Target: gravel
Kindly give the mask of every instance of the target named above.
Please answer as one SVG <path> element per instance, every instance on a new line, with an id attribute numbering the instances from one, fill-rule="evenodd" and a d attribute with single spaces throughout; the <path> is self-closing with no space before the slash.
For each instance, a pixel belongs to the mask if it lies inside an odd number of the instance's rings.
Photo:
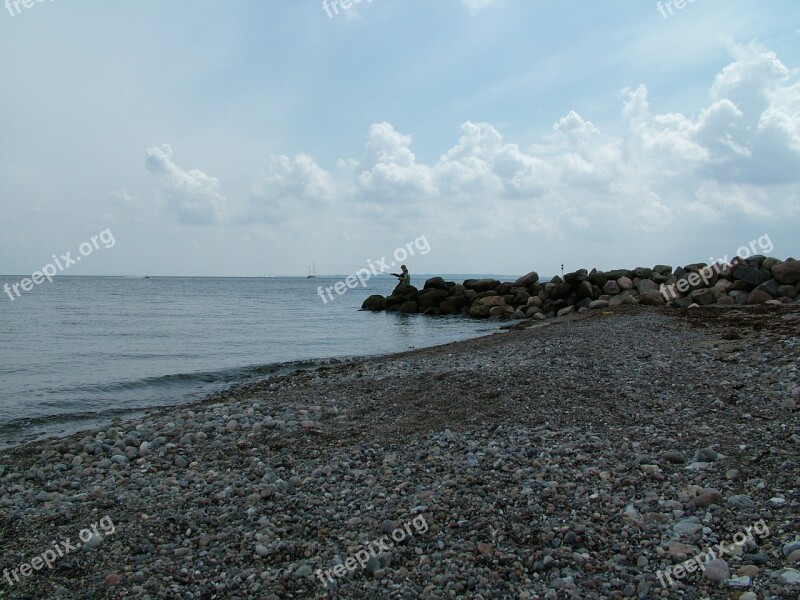
<path id="1" fill-rule="evenodd" d="M 783 307 L 670 309 L 629 308 L 572 315 L 465 342 L 280 376 L 225 391 L 195 405 L 170 408 L 101 429 L 0 451 L 0 529 L 5 567 L 13 584 L 0 578 L 0 598 L 220 598 L 243 599 L 312 598 L 732 598 L 800 598 L 800 576 L 794 552 L 800 548 L 800 491 L 798 406 L 800 310 Z M 64 540 L 76 540 L 105 517 L 114 529 L 88 535 L 88 542 L 16 582 L 10 572 Z M 348 560 L 383 536 L 390 544 L 350 570 Z M 403 541 L 391 541 L 391 532 L 424 520 L 426 528 L 407 527 Z M 679 567 L 704 561 L 708 565 L 683 574 Z M 662 585 L 663 573 L 672 573 L 672 585 Z M 338 566 L 343 575 L 324 578 Z"/>

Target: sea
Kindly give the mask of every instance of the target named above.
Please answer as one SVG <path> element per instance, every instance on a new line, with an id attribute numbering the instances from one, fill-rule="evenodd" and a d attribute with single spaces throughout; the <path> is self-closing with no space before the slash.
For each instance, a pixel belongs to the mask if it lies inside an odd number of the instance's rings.
<path id="1" fill-rule="evenodd" d="M 397 281 L 392 277 L 378 277 L 325 301 L 317 291 L 342 281 L 344 276 L 314 277 L 209 278 L 205 277 L 101 277 L 59 276 L 11 299 L 5 292 L 0 295 L 0 449 L 45 437 L 60 436 L 105 424 L 117 418 L 132 417 L 157 407 L 190 403 L 235 384 L 250 382 L 300 369 L 312 369 L 360 357 L 382 355 L 491 334 L 499 330 L 503 323 L 449 317 L 439 318 L 358 310 L 369 294 L 389 295 Z M 449 275 L 446 279 L 460 282 L 469 277 L 491 277 L 513 282 L 515 276 L 487 275 Z M 0 285 L 18 283 L 24 276 L 0 276 Z M 425 278 L 411 280 L 421 288 Z"/>

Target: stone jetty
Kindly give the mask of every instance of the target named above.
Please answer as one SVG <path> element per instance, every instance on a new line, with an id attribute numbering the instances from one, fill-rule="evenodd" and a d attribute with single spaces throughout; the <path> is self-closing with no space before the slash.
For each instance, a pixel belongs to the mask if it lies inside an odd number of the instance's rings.
<path id="1" fill-rule="evenodd" d="M 542 282 L 535 270 L 510 283 L 491 279 L 469 279 L 460 284 L 437 277 L 427 279 L 422 290 L 410 285 L 398 285 L 388 297 L 373 294 L 364 301 L 361 309 L 375 311 L 398 311 L 404 313 L 420 313 L 432 316 L 462 315 L 477 318 L 544 319 L 597 309 L 613 308 L 622 305 L 635 305 L 683 307 L 713 305 L 800 304 L 800 261 L 790 258 L 785 260 L 757 255 L 745 259 L 737 257 L 729 263 L 697 263 L 675 268 L 665 265 L 604 271 L 582 269 Z"/>

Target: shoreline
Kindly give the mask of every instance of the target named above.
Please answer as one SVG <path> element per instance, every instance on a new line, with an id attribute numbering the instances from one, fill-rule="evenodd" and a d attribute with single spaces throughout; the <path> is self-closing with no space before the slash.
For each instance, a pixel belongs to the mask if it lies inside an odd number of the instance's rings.
<path id="1" fill-rule="evenodd" d="M 800 591 L 790 580 L 800 557 L 791 547 L 800 529 L 800 500 L 796 491 L 800 421 L 793 393 L 798 381 L 800 310 L 792 306 L 673 309 L 631 307 L 583 313 L 457 342 L 292 373 L 232 388 L 195 403 L 160 409 L 133 421 L 0 451 L 0 529 L 6 542 L 2 570 L 30 560 L 50 545 L 109 515 L 117 530 L 90 549 L 60 558 L 53 570 L 39 570 L 11 586 L 0 578 L 0 589 L 10 597 L 70 598 L 69 590 L 81 589 L 86 598 L 153 597 L 159 593 L 241 598 L 328 597 L 440 598 L 452 593 L 488 598 L 631 597 L 645 592 L 659 597 L 730 597 L 731 592 L 752 590 L 765 597 Z M 712 543 L 724 541 L 763 518 L 771 534 L 745 543 L 738 553 L 663 588 L 656 574 L 690 559 Z M 344 568 L 360 548 L 416 518 L 425 518 L 426 531 L 414 531 L 360 568 Z M 336 570 L 347 572 L 323 584 L 316 571 Z"/>

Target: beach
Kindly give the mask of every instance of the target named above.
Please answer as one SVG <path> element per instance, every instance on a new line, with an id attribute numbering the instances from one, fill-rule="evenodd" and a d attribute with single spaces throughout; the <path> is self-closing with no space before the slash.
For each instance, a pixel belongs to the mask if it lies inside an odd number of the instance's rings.
<path id="1" fill-rule="evenodd" d="M 201 402 L 152 411 L 145 416 L 63 438 L 36 442 L 0 452 L 0 529 L 3 546 L 0 597 L 17 598 L 725 598 L 797 598 L 800 593 L 800 490 L 798 390 L 800 383 L 800 310 L 795 306 L 667 308 L 625 305 L 540 321 L 521 321 L 502 333 L 409 352 L 298 371 L 231 388 Z"/>

